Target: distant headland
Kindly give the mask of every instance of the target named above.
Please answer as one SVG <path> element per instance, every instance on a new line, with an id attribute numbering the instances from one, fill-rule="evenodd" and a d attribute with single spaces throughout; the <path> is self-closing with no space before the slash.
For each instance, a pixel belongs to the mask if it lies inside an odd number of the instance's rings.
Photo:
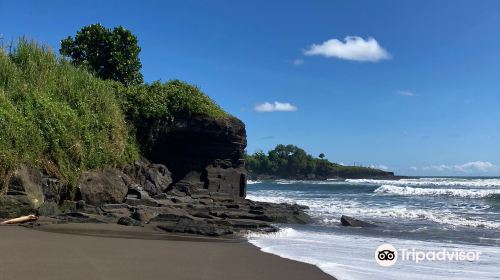
<path id="1" fill-rule="evenodd" d="M 302 149 L 294 145 L 285 145 L 279 144 L 274 149 L 269 151 L 267 154 L 261 151 L 245 156 L 245 162 L 249 175 L 250 179 L 258 180 L 267 179 L 271 180 L 276 179 L 317 180 L 336 179 L 367 178 L 375 178 L 394 179 L 398 178 L 393 172 L 389 172 L 375 168 L 359 166 L 347 166 L 330 162 L 322 152 L 317 158 L 307 153 Z"/>

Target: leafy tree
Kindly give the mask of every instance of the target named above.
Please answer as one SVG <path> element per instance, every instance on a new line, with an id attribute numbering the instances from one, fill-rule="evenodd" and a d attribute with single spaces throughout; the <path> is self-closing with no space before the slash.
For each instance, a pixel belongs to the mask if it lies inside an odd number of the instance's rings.
<path id="1" fill-rule="evenodd" d="M 252 155 L 246 155 L 245 162 L 250 174 L 257 175 L 270 175 L 285 178 L 316 178 L 314 179 L 341 177 L 348 178 L 359 178 L 373 176 L 386 176 L 389 174 L 383 171 L 371 168 L 362 167 L 342 166 L 328 161 L 323 153 L 319 154 L 319 158 L 315 158 L 307 153 L 302 149 L 293 145 L 285 145 L 279 144 L 274 149 L 269 151 L 267 155 L 261 151 L 257 152 Z"/>
<path id="2" fill-rule="evenodd" d="M 71 58 L 73 64 L 80 66 L 84 66 L 101 78 L 115 80 L 127 85 L 139 84 L 143 82 L 143 77 L 140 71 L 142 65 L 139 58 L 140 49 L 137 37 L 128 30 L 121 26 L 116 27 L 112 30 L 105 27 L 99 24 L 94 24 L 84 27 L 76 34 L 75 38 L 69 36 L 61 41 L 60 54 Z"/>

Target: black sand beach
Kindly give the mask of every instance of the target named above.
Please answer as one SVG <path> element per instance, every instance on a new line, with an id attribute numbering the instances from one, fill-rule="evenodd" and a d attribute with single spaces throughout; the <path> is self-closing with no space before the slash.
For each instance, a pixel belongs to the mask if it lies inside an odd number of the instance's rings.
<path id="1" fill-rule="evenodd" d="M 314 266 L 282 258 L 261 252 L 258 248 L 242 241 L 202 238 L 190 238 L 162 234 L 152 235 L 139 228 L 126 227 L 115 225 L 91 224 L 69 224 L 42 227 L 43 231 L 16 226 L 0 226 L 0 233 L 0 280 L 47 279 L 53 280 L 106 279 L 205 279 L 209 280 L 214 279 L 288 279 L 334 279 Z M 74 233 L 80 234 L 66 234 L 61 232 Z"/>

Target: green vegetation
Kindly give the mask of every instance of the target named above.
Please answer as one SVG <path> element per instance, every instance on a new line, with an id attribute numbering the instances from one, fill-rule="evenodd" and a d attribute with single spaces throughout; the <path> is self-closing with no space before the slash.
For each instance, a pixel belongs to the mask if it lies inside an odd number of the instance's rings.
<path id="1" fill-rule="evenodd" d="M 175 118 L 184 117 L 189 117 L 195 114 L 201 114 L 216 118 L 225 117 L 229 115 L 224 111 L 207 96 L 196 87 L 178 80 L 172 80 L 165 83 L 157 81 L 151 84 L 144 84 L 136 86 L 122 87 L 118 90 L 122 95 L 124 109 L 129 119 L 136 123 L 154 120 L 165 122 L 172 122 Z"/>
<path id="2" fill-rule="evenodd" d="M 138 144 L 140 144 L 141 152 L 145 155 L 149 155 L 150 148 L 155 145 L 158 135 L 166 125 L 172 123 L 179 118 L 189 118 L 195 115 L 204 115 L 213 118 L 222 118 L 230 116 L 224 111 L 207 96 L 196 87 L 178 80 L 173 80 L 165 83 L 162 83 L 158 81 L 151 84 L 145 84 L 127 87 L 117 87 L 122 103 L 123 107 L 128 119 L 134 125 Z"/>
<path id="3" fill-rule="evenodd" d="M 138 153 L 134 140 L 129 137 L 128 128 L 118 100 L 116 99 L 112 83 L 101 80 L 84 70 L 76 68 L 63 59 L 57 58 L 51 50 L 21 38 L 16 47 L 9 51 L 0 48 L 0 132 L 0 171 L 4 184 L 13 170 L 23 164 L 38 166 L 73 185 L 83 170 L 126 163 L 137 157 Z"/>
<path id="4" fill-rule="evenodd" d="M 251 155 L 247 155 L 245 159 L 246 166 L 252 176 L 268 176 L 281 178 L 302 179 L 323 179 L 339 177 L 344 178 L 356 178 L 382 176 L 388 176 L 390 173 L 380 170 L 366 167 L 350 166 L 345 166 L 333 163 L 324 158 L 326 157 L 322 152 L 317 159 L 308 154 L 302 149 L 293 145 L 282 145 L 280 144 L 266 154 L 262 152 L 258 152 Z"/>
<path id="5" fill-rule="evenodd" d="M 140 71 L 142 65 L 139 58 L 140 49 L 137 37 L 128 30 L 120 26 L 116 27 L 112 30 L 106 28 L 99 24 L 94 24 L 84 27 L 76 34 L 75 39 L 69 36 L 65 39 L 61 41 L 61 46 L 60 53 L 65 56 L 71 58 L 72 63 L 78 66 L 84 66 L 90 71 L 96 74 L 96 76 L 106 80 L 109 79 L 117 81 L 127 85 L 139 84 L 143 82 L 143 77 Z"/>
<path id="6" fill-rule="evenodd" d="M 165 83 L 157 82 L 150 84 L 130 84 L 129 82 L 99 79 L 95 71 L 88 72 L 87 62 L 81 62 L 85 67 L 75 66 L 75 59 L 71 63 L 62 57 L 58 57 L 46 47 L 20 38 L 15 48 L 8 49 L 0 47 L 0 133 L 0 185 L 4 190 L 13 171 L 23 165 L 35 166 L 60 179 L 73 190 L 82 171 L 112 166 L 119 166 L 131 162 L 139 157 L 139 151 L 148 149 L 140 144 L 150 143 L 137 138 L 137 126 L 146 124 L 150 125 L 150 132 L 161 126 L 168 125 L 176 119 L 199 114 L 215 118 L 222 118 L 230 116 L 196 87 L 177 80 L 173 80 Z"/>

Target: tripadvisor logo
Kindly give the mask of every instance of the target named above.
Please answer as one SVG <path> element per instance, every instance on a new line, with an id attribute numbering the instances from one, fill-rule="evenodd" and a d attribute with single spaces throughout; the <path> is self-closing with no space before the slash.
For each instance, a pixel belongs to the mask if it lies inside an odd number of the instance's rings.
<path id="1" fill-rule="evenodd" d="M 423 261 L 479 261 L 480 251 L 466 251 L 457 249 L 451 250 L 444 249 L 438 250 L 428 250 L 424 251 L 413 248 L 409 249 L 400 249 L 398 250 L 390 244 L 382 244 L 375 251 L 375 259 L 378 264 L 382 266 L 387 267 L 394 265 L 398 259 L 401 261 L 409 261 L 417 263 L 417 264 Z"/>
<path id="2" fill-rule="evenodd" d="M 378 264 L 385 267 L 391 266 L 395 264 L 397 260 L 397 250 L 390 244 L 384 244 L 377 247 L 377 248 L 375 252 L 375 259 Z"/>

